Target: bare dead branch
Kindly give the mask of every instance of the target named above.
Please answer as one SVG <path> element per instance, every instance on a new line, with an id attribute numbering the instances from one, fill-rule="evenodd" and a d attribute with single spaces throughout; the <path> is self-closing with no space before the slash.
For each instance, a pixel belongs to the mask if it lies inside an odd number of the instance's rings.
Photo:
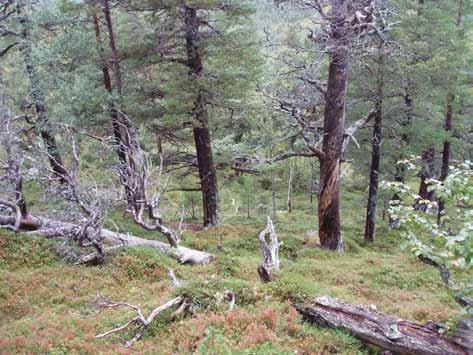
<path id="1" fill-rule="evenodd" d="M 101 338 L 109 336 L 109 335 L 123 331 L 133 324 L 138 324 L 138 329 L 133 337 L 125 343 L 125 347 L 129 348 L 136 342 L 142 338 L 149 327 L 157 316 L 158 316 L 165 311 L 176 306 L 180 306 L 186 303 L 186 299 L 180 296 L 175 298 L 160 306 L 152 310 L 148 317 L 144 317 L 142 310 L 137 306 L 124 302 L 117 302 L 109 301 L 104 298 L 99 296 L 96 301 L 96 305 L 99 310 L 122 307 L 132 309 L 137 315 L 124 324 L 100 334 L 97 335 L 96 338 Z M 188 308 L 189 301 L 186 306 Z M 185 311 L 184 309 L 181 313 Z"/>

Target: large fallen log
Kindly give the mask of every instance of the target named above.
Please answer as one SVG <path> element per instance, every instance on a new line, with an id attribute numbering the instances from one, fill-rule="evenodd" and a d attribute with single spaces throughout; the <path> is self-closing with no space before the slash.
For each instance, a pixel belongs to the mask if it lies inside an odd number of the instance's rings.
<path id="1" fill-rule="evenodd" d="M 213 259 L 212 255 L 207 253 L 182 246 L 173 247 L 166 243 L 159 241 L 142 238 L 128 234 L 119 233 L 106 229 L 100 229 L 100 235 L 103 240 L 104 244 L 108 245 L 110 250 L 119 247 L 131 247 L 142 246 L 156 249 L 177 259 L 180 263 L 199 264 L 207 264 Z M 19 224 L 19 231 L 23 231 L 30 235 L 37 235 L 52 238 L 62 238 L 74 234 L 81 226 L 71 223 L 43 218 L 28 216 L 28 219 L 22 219 Z M 15 226 L 18 219 L 14 216 L 0 216 L 0 225 L 7 226 Z M 86 232 L 92 234 L 97 232 L 94 228 L 89 228 Z M 85 259 L 91 259 L 90 254 Z"/>
<path id="2" fill-rule="evenodd" d="M 473 354 L 473 329 L 470 324 L 464 322 L 455 336 L 447 336 L 441 333 L 441 326 L 430 321 L 425 324 L 420 324 L 383 314 L 362 306 L 348 304 L 336 299 L 328 297 L 320 297 L 308 306 L 296 305 L 296 309 L 301 313 L 304 319 L 320 326 L 343 330 L 364 342 L 398 354 L 441 355 L 451 354 L 466 355 Z"/>

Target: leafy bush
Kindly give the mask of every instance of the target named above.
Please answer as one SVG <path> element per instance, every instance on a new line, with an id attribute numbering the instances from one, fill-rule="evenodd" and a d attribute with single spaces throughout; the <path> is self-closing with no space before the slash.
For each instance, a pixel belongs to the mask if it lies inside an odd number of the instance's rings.
<path id="1" fill-rule="evenodd" d="M 450 287 L 456 296 L 473 291 L 473 210 L 470 206 L 473 202 L 473 163 L 467 161 L 457 167 L 451 167 L 448 177 L 443 182 L 433 179 L 428 181 L 430 188 L 435 191 L 436 196 L 444 201 L 446 208 L 443 214 L 441 224 L 437 223 L 435 216 L 420 210 L 416 210 L 413 206 L 415 202 L 427 205 L 428 210 L 435 210 L 436 203 L 428 200 L 423 200 L 406 184 L 394 182 L 383 183 L 384 188 L 390 189 L 401 197 L 401 201 L 391 205 L 390 212 L 393 217 L 399 219 L 401 226 L 401 232 L 405 240 L 403 247 L 408 249 L 417 256 L 425 256 L 440 264 L 445 265 L 459 276 L 459 281 L 454 287 Z M 412 170 L 417 170 L 415 160 L 403 162 Z M 473 315 L 473 310 L 469 310 Z"/>

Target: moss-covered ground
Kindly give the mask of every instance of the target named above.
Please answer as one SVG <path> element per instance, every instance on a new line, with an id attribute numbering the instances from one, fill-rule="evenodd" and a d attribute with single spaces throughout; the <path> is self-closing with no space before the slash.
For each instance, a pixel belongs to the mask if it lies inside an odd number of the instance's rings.
<path id="1" fill-rule="evenodd" d="M 100 266 L 75 266 L 65 263 L 54 254 L 54 241 L 0 231 L 0 354 L 110 354 L 114 353 L 159 354 L 364 354 L 377 352 L 343 332 L 319 328 L 303 323 L 290 304 L 326 294 L 354 303 L 375 304 L 380 311 L 421 322 L 429 320 L 444 322 L 458 315 L 460 311 L 442 284 L 436 270 L 419 263 L 413 256 L 399 250 L 400 236 L 386 228 L 381 220 L 376 242 L 368 246 L 362 242 L 364 210 L 363 193 L 343 192 L 343 233 L 347 251 L 341 255 L 317 249 L 312 231 L 316 230 L 314 214 L 315 208 L 304 194 L 296 195 L 294 212 L 278 211 L 276 225 L 277 234 L 284 244 L 281 251 L 281 272 L 276 281 L 269 284 L 260 284 L 256 271 L 260 258 L 257 235 L 264 226 L 264 211 L 256 212 L 257 206 L 253 208 L 248 219 L 243 206 L 238 214 L 229 213 L 220 227 L 204 231 L 192 224 L 185 234 L 184 245 L 211 252 L 217 257 L 210 265 L 200 266 L 179 265 L 172 259 L 153 250 L 139 248 L 120 251 Z M 112 328 L 131 317 L 127 310 L 108 310 L 94 317 L 81 317 L 94 311 L 92 305 L 98 293 L 112 300 L 121 300 L 138 305 L 147 313 L 180 291 L 193 296 L 195 315 L 172 321 L 165 315 L 157 320 L 146 336 L 131 349 L 122 347 L 126 333 L 97 340 L 95 335 Z M 160 237 L 142 231 L 117 212 L 115 223 L 120 229 L 151 238 Z M 173 289 L 167 277 L 167 268 L 172 266 L 178 278 L 187 282 L 182 290 Z M 226 313 L 226 305 L 221 296 L 225 290 L 233 290 L 236 295 L 236 309 Z M 278 203 L 284 206 L 283 195 Z"/>

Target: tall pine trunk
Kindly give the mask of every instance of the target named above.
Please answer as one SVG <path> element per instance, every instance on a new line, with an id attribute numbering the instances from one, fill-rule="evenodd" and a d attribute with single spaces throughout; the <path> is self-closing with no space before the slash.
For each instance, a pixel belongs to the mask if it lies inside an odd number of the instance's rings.
<path id="1" fill-rule="evenodd" d="M 216 174 L 216 170 L 213 161 L 211 143 L 210 131 L 208 127 L 208 121 L 207 112 L 205 108 L 205 102 L 204 95 L 200 93 L 197 100 L 196 106 L 194 109 L 194 119 L 195 121 L 193 131 L 198 163 L 203 203 L 204 227 L 218 225 L 218 191 Z"/>
<path id="2" fill-rule="evenodd" d="M 290 161 L 289 170 L 288 186 L 287 203 L 287 210 L 289 214 L 290 212 L 291 214 L 293 205 L 292 204 L 293 182 L 294 174 L 294 162 L 292 161 Z"/>
<path id="3" fill-rule="evenodd" d="M 139 150 L 139 140 L 134 126 L 124 112 L 122 96 L 123 95 L 122 74 L 119 56 L 115 38 L 114 28 L 111 13 L 109 0 L 101 0 L 103 13 L 108 34 L 109 44 L 111 54 L 112 70 L 115 86 L 116 93 L 118 94 L 118 102 L 112 102 L 112 115 L 115 115 L 116 120 L 112 122 L 115 138 L 120 139 L 119 146 L 120 144 L 119 152 L 122 156 L 120 162 L 123 176 L 129 176 L 135 172 L 137 168 L 133 152 Z M 126 196 L 129 210 L 133 204 L 143 204 L 145 200 L 145 194 L 144 187 L 140 186 L 138 191 L 134 193 L 131 192 L 129 187 L 125 187 Z M 125 155 L 126 162 L 123 166 L 123 154 Z M 134 198 L 130 197 L 134 194 Z"/>
<path id="4" fill-rule="evenodd" d="M 213 160 L 210 131 L 208 123 L 207 96 L 203 89 L 199 89 L 194 106 L 193 115 L 193 131 L 197 157 L 201 186 L 204 216 L 204 226 L 213 226 L 218 224 L 218 208 L 219 202 L 216 169 Z M 196 9 L 191 7 L 185 6 L 185 20 L 187 63 L 189 69 L 189 75 L 192 79 L 197 80 L 202 77 L 203 71 L 203 65 L 200 51 L 198 46 L 199 36 L 199 22 Z"/>
<path id="5" fill-rule="evenodd" d="M 404 112 L 404 118 L 400 124 L 402 131 L 400 139 L 400 154 L 397 162 L 395 168 L 394 181 L 400 183 L 404 183 L 405 179 L 405 172 L 406 168 L 404 163 L 400 162 L 405 159 L 405 154 L 404 150 L 409 144 L 410 139 L 408 131 L 407 131 L 411 125 L 414 111 L 414 102 L 412 98 L 409 93 L 409 89 L 407 89 L 404 98 L 404 103 L 405 107 Z M 389 217 L 389 227 L 392 229 L 396 229 L 400 227 L 400 222 L 398 218 L 391 215 Z M 401 200 L 399 195 L 396 192 L 390 200 L 390 205 L 394 205 L 399 204 Z"/>
<path id="6" fill-rule="evenodd" d="M 346 97 L 348 74 L 347 31 L 347 0 L 332 0 L 332 12 L 330 18 L 332 51 L 331 49 L 324 119 L 324 129 L 323 148 L 324 156 L 321 160 L 320 176 L 319 202 L 318 207 L 319 235 L 321 247 L 330 250 L 343 251 L 343 245 L 340 224 L 339 188 L 341 167 L 342 149 L 344 137 L 345 119 Z"/>
<path id="7" fill-rule="evenodd" d="M 450 137 L 447 137 L 444 141 L 443 145 L 442 158 L 441 170 L 440 175 L 440 181 L 444 181 L 447 177 L 449 172 L 449 168 L 451 152 L 451 148 Z M 450 93 L 447 98 L 446 110 L 444 126 L 444 130 L 449 135 L 452 129 L 453 113 L 453 104 L 454 96 Z M 445 208 L 445 204 L 443 200 L 439 198 L 438 205 L 438 210 L 437 221 L 440 225 L 442 215 Z"/>
<path id="8" fill-rule="evenodd" d="M 447 177 L 449 173 L 449 167 L 451 155 L 451 149 L 450 136 L 453 126 L 453 102 L 455 97 L 453 93 L 449 93 L 447 96 L 446 112 L 445 116 L 444 129 L 447 135 L 446 139 L 445 139 L 443 144 L 442 159 L 441 171 L 440 176 L 440 181 L 444 181 Z M 456 22 L 455 22 L 459 37 L 461 38 L 463 34 L 461 30 L 462 25 L 463 7 L 463 0 L 457 0 L 457 9 Z M 445 202 L 441 199 L 438 200 L 438 206 L 437 223 L 440 224 L 441 220 L 445 207 Z"/>
<path id="9" fill-rule="evenodd" d="M 122 124 L 120 121 L 119 115 L 115 104 L 112 100 L 109 104 L 109 107 L 112 127 L 119 163 L 119 168 L 124 172 L 128 167 L 126 147 L 126 143 L 123 137 L 121 128 Z M 101 42 L 101 33 L 99 20 L 95 12 L 92 14 L 95 32 L 97 49 L 100 57 L 102 69 L 103 84 L 108 93 L 112 96 L 113 90 L 110 73 L 104 51 Z M 132 203 L 131 198 L 131 193 L 128 186 L 125 186 L 125 191 L 128 204 L 130 207 Z M 104 11 L 108 14 L 108 21 L 110 21 L 110 29 L 112 24 L 108 6 L 107 6 Z M 113 46 L 116 51 L 115 45 Z"/>
<path id="10" fill-rule="evenodd" d="M 372 150 L 370 170 L 370 176 L 365 229 L 364 239 L 367 241 L 375 241 L 375 235 L 376 213 L 377 203 L 377 199 L 379 180 L 381 154 L 382 132 L 383 110 L 384 85 L 383 74 L 384 59 L 382 52 L 382 45 L 380 45 L 380 52 L 378 60 L 378 77 L 376 101 L 375 105 L 376 113 L 374 119 L 372 142 Z"/>
<path id="11" fill-rule="evenodd" d="M 31 23 L 28 16 L 24 11 L 25 4 L 18 0 L 17 9 L 21 31 L 21 41 L 20 50 L 30 84 L 30 95 L 37 114 L 37 120 L 35 124 L 35 128 L 41 137 L 45 145 L 48 158 L 51 168 L 55 176 L 61 183 L 65 183 L 65 177 L 67 173 L 64 166 L 62 157 L 58 149 L 54 133 L 50 123 L 46 107 L 45 96 L 42 90 L 39 76 L 32 57 L 31 31 L 30 27 Z"/>

